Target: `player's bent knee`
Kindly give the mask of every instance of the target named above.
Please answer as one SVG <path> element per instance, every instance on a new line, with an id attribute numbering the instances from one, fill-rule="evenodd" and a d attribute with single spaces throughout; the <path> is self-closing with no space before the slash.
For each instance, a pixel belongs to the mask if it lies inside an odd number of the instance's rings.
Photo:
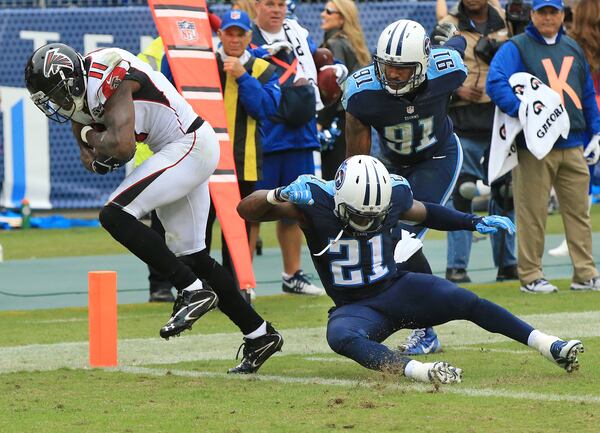
<path id="1" fill-rule="evenodd" d="M 347 356 L 348 348 L 351 347 L 354 342 L 363 337 L 358 331 L 340 326 L 332 325 L 334 326 L 328 326 L 327 333 L 327 341 L 331 349 L 338 354 Z"/>

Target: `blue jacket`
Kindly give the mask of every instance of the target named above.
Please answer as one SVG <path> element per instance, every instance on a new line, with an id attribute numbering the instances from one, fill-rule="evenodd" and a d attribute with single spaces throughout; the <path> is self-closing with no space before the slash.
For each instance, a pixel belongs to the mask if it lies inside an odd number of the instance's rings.
<path id="1" fill-rule="evenodd" d="M 265 121 L 263 125 L 265 135 L 263 143 L 263 154 L 266 154 L 290 150 L 311 149 L 316 149 L 320 148 L 317 132 L 316 121 L 316 117 L 299 128 L 293 128 L 283 123 L 277 122 L 270 120 Z M 261 57 L 261 47 L 265 42 L 260 30 L 256 25 L 253 25 L 253 29 L 251 52 L 257 57 Z M 295 74 L 291 74 L 283 83 L 281 78 L 285 71 L 273 58 L 266 58 L 266 60 L 277 67 L 277 72 L 280 77 L 279 83 L 282 89 L 282 97 L 283 99 L 284 87 L 291 86 L 295 78 Z M 282 50 L 274 56 L 279 60 L 290 65 L 294 59 L 294 55 L 290 52 L 289 54 Z M 309 37 L 308 42 L 311 53 L 314 53 L 317 47 L 313 40 Z"/>
<path id="2" fill-rule="evenodd" d="M 491 62 L 486 84 L 486 91 L 494 103 L 504 112 L 513 117 L 518 117 L 518 112 L 520 101 L 515 95 L 509 83 L 509 78 L 516 72 L 528 72 L 521 58 L 519 50 L 513 41 L 509 40 L 501 46 Z M 569 148 L 587 144 L 591 135 L 600 133 L 600 120 L 593 81 L 587 60 L 585 67 L 587 71 L 583 94 L 581 98 L 584 116 L 586 121 L 587 131 L 583 132 L 572 131 L 566 140 L 561 137 L 555 144 L 556 148 Z M 546 44 L 545 40 L 533 25 L 529 24 L 525 31 L 527 35 L 539 43 Z M 557 37 L 557 42 L 563 36 L 564 32 L 561 28 Z"/>

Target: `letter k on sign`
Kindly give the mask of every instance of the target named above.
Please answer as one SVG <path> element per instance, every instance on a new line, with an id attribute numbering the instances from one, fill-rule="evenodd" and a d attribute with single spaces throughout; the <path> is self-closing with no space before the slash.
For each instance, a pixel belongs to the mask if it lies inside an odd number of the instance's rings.
<path id="1" fill-rule="evenodd" d="M 574 56 L 565 56 L 561 66 L 559 75 L 557 76 L 556 71 L 552 63 L 551 59 L 547 58 L 543 59 L 542 63 L 546 72 L 549 82 L 549 86 L 558 93 L 560 94 L 563 104 L 564 104 L 564 92 L 566 92 L 572 100 L 575 105 L 578 109 L 582 109 L 582 105 L 578 96 L 574 90 L 567 82 L 568 77 L 574 60 Z"/>

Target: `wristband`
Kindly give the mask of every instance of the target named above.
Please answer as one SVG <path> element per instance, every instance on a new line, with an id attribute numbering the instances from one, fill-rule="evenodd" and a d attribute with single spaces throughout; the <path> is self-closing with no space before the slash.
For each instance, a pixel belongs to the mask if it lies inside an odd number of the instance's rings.
<path id="1" fill-rule="evenodd" d="M 86 135 L 86 133 L 94 129 L 90 126 L 85 125 L 81 130 L 81 138 L 84 143 L 88 143 Z"/>
<path id="2" fill-rule="evenodd" d="M 279 198 L 280 197 L 279 190 L 282 188 L 278 188 L 268 191 L 266 199 L 268 203 L 272 205 L 276 205 L 281 203 L 284 201 Z"/>

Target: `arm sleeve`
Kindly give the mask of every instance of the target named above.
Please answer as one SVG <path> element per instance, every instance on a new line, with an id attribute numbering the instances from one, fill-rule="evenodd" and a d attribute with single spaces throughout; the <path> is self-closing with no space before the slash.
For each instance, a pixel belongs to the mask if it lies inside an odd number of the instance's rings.
<path id="1" fill-rule="evenodd" d="M 489 96 L 494 104 L 498 106 L 500 110 L 512 117 L 518 117 L 518 111 L 520 102 L 513 92 L 508 79 L 516 72 L 527 72 L 521 59 L 519 51 L 516 45 L 512 42 L 508 41 L 501 46 L 491 62 L 486 84 L 486 92 Z"/>
<path id="2" fill-rule="evenodd" d="M 474 231 L 477 223 L 481 221 L 482 218 L 472 214 L 468 214 L 454 210 L 438 204 L 423 202 L 427 212 L 427 215 L 423 223 L 426 227 L 438 230 L 447 231 L 467 230 Z"/>
<path id="3" fill-rule="evenodd" d="M 237 80 L 239 88 L 239 95 L 240 101 L 249 115 L 257 120 L 262 121 L 275 113 L 279 104 L 281 93 L 278 83 L 278 77 L 276 73 L 273 73 L 267 82 L 263 85 L 255 78 L 246 73 Z"/>
<path id="4" fill-rule="evenodd" d="M 466 40 L 463 36 L 459 35 L 455 35 L 449 39 L 448 40 L 444 45 L 445 48 L 450 48 L 455 50 L 459 52 L 460 56 L 464 59 L 464 56 L 466 48 Z"/>
<path id="5" fill-rule="evenodd" d="M 250 52 L 252 56 L 259 58 L 264 58 L 270 55 L 267 49 L 263 48 L 259 46 L 254 46 L 250 45 L 252 46 L 247 47 L 247 51 L 249 51 Z"/>

